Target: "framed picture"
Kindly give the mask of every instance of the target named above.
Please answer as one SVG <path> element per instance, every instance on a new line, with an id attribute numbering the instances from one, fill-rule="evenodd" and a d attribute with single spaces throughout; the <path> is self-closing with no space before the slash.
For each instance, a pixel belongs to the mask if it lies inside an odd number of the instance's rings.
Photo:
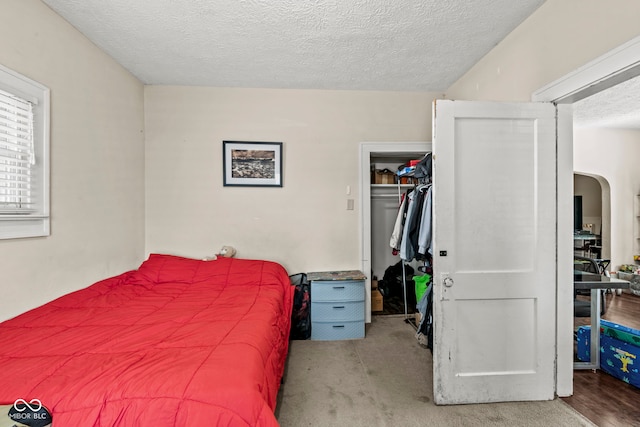
<path id="1" fill-rule="evenodd" d="M 261 186 L 282 187 L 282 142 L 257 142 L 223 141 L 223 186 Z"/>

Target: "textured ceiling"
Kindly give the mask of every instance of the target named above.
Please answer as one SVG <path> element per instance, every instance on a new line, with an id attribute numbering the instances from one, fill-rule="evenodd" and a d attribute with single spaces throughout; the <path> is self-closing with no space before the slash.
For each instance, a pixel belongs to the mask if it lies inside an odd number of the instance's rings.
<path id="1" fill-rule="evenodd" d="M 200 86 L 323 89 L 427 91 L 443 92 L 542 4 L 543 0 L 182 0 L 42 0 L 50 7 L 146 84 L 196 85 Z M 640 78 L 574 103 L 574 125 L 640 128 Z"/>
<path id="2" fill-rule="evenodd" d="M 637 77 L 590 96 L 573 104 L 574 116 L 574 126 L 581 127 L 602 127 L 617 128 L 640 129 L 640 77 Z"/>
<path id="3" fill-rule="evenodd" d="M 228 87 L 431 91 L 444 91 L 542 4 L 541 0 L 290 0 L 42 0 L 50 7 L 146 84 L 194 85 Z"/>

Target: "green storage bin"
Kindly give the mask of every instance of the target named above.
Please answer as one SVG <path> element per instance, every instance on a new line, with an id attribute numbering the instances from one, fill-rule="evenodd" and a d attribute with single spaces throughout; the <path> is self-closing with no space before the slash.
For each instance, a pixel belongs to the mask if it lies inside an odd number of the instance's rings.
<path id="1" fill-rule="evenodd" d="M 419 302 L 427 289 L 428 285 L 431 280 L 431 275 L 427 274 L 419 276 L 414 276 L 413 279 L 415 286 L 416 301 Z"/>

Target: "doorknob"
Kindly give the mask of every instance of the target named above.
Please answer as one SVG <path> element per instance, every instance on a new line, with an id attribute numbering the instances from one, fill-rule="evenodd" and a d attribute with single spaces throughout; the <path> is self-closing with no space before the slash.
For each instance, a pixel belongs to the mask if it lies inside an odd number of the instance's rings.
<path id="1" fill-rule="evenodd" d="M 450 276 L 448 272 L 443 272 L 440 274 L 441 282 L 443 286 L 440 290 L 440 301 L 447 301 L 453 299 L 453 289 L 452 287 L 454 283 L 454 279 Z"/>

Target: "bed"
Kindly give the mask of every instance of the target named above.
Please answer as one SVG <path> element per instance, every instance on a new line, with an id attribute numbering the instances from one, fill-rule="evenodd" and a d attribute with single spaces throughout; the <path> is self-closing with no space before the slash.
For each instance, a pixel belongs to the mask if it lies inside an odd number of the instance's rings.
<path id="1" fill-rule="evenodd" d="M 51 413 L 54 426 L 278 426 L 274 412 L 288 349 L 293 292 L 286 270 L 275 262 L 229 258 L 205 261 L 153 253 L 138 269 L 96 283 L 86 288 L 69 294 L 0 324 L 0 405 L 9 405 L 20 399 L 38 399 Z"/>

